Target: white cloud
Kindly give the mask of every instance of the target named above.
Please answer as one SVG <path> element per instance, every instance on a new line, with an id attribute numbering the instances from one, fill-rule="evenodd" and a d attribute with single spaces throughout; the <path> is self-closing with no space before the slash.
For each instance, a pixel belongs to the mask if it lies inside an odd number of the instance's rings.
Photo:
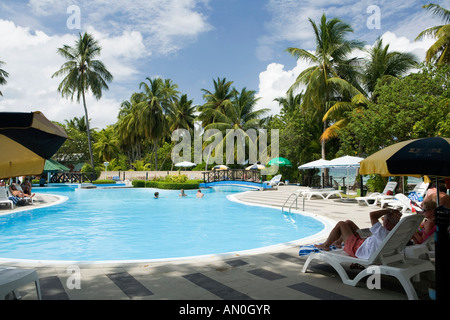
<path id="1" fill-rule="evenodd" d="M 131 1 L 127 0 L 103 1 L 80 0 L 75 3 L 80 8 L 81 18 L 81 28 L 86 29 L 92 26 L 97 30 L 111 34 L 120 34 L 125 31 L 132 32 L 138 30 L 143 34 L 145 43 L 149 50 L 157 54 L 165 54 L 177 51 L 187 43 L 194 41 L 199 34 L 209 31 L 211 27 L 205 15 L 201 13 L 200 8 L 206 8 L 209 0 L 137 0 Z M 34 14 L 43 16 L 54 15 L 66 15 L 66 10 L 69 5 L 74 5 L 73 1 L 47 0 L 30 0 L 29 4 Z"/>
<path id="2" fill-rule="evenodd" d="M 272 63 L 267 66 L 266 70 L 260 73 L 259 78 L 259 90 L 256 96 L 261 99 L 258 102 L 258 109 L 265 108 L 269 108 L 272 115 L 279 114 L 281 109 L 278 103 L 273 99 L 284 97 L 286 97 L 286 93 L 301 72 L 311 66 L 307 63 L 302 61 L 298 61 L 296 66 L 291 70 L 286 70 L 284 65 L 277 63 Z M 301 86 L 295 90 L 300 93 L 305 88 Z"/>
<path id="3" fill-rule="evenodd" d="M 49 119 L 62 122 L 66 119 L 84 116 L 83 106 L 76 102 L 62 98 L 57 88 L 63 77 L 51 79 L 53 74 L 64 63 L 64 59 L 57 54 L 57 49 L 65 44 L 73 45 L 78 36 L 69 34 L 50 36 L 39 30 L 35 31 L 18 26 L 10 21 L 0 20 L 0 60 L 7 62 L 2 68 L 9 73 L 6 86 L 2 86 L 3 96 L 0 100 L 0 111 L 17 111 L 21 112 L 42 111 Z M 141 34 L 127 31 L 120 35 L 112 37 L 92 29 L 92 32 L 103 48 L 100 58 L 114 77 L 114 82 L 109 86 L 112 89 L 116 84 L 131 79 L 140 72 L 133 67 L 133 62 L 146 54 Z M 87 103 L 88 111 L 94 127 L 102 128 L 109 124 L 115 123 L 120 103 L 130 96 L 120 97 L 110 90 L 103 93 L 103 98 L 99 101 L 88 96 Z M 120 46 L 114 45 L 120 42 Z"/>
<path id="4" fill-rule="evenodd" d="M 271 108 L 271 114 L 276 114 L 280 112 L 280 108 L 278 102 L 272 101 L 276 98 L 285 97 L 288 90 L 302 71 L 311 66 L 304 61 L 298 61 L 296 66 L 290 70 L 286 70 L 284 65 L 275 62 L 268 64 L 267 68 L 259 76 L 259 91 L 256 96 L 260 97 L 258 104 L 258 108 Z M 419 61 L 423 61 L 425 57 L 425 53 L 434 41 L 428 38 L 416 42 L 405 37 L 398 36 L 392 32 L 387 32 L 381 36 L 384 45 L 390 44 L 389 51 L 412 52 L 419 58 Z M 366 57 L 367 53 L 358 50 L 352 55 L 359 57 Z M 300 92 L 306 87 L 301 87 L 296 90 Z M 373 44 L 365 46 L 369 50 Z"/>

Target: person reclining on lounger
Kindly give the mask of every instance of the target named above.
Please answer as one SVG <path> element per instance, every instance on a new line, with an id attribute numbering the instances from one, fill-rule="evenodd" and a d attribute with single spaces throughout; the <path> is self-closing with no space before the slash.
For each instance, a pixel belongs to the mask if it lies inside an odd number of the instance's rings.
<path id="1" fill-rule="evenodd" d="M 34 193 L 30 195 L 18 190 L 17 189 L 15 185 L 16 184 L 12 184 L 11 183 L 10 188 L 11 195 L 20 198 L 24 198 L 26 197 L 31 198 L 35 196 L 35 194 Z"/>
<path id="2" fill-rule="evenodd" d="M 370 229 L 372 235 L 366 239 L 362 239 L 357 232 L 359 228 L 355 223 L 349 220 L 338 222 L 331 232 L 327 240 L 322 244 L 314 245 L 318 248 L 326 251 L 330 251 L 330 246 L 338 241 L 344 241 L 344 251 L 351 256 L 363 259 L 369 259 L 373 252 L 375 252 L 379 246 L 391 230 L 393 229 L 400 219 L 401 215 L 400 211 L 391 209 L 382 209 L 370 213 L 370 219 L 372 226 Z M 383 217 L 383 222 L 380 223 L 379 219 Z"/>

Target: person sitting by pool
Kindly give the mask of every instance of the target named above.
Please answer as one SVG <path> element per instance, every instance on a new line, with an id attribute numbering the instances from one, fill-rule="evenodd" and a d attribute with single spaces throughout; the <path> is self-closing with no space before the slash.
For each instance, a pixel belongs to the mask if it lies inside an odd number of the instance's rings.
<path id="1" fill-rule="evenodd" d="M 31 198 L 35 196 L 35 194 L 29 194 L 22 191 L 18 190 L 15 184 L 11 184 L 10 187 L 10 191 L 11 195 L 20 198 Z"/>
<path id="2" fill-rule="evenodd" d="M 415 244 L 421 244 L 431 236 L 433 235 L 436 230 L 435 219 L 435 210 L 437 206 L 436 202 L 432 201 L 424 201 L 422 204 L 423 213 L 425 217 L 424 221 L 421 224 L 413 235 L 412 240 Z"/>
<path id="3" fill-rule="evenodd" d="M 184 189 L 181 189 L 179 196 L 182 197 L 186 197 L 187 196 L 184 191 Z"/>
<path id="4" fill-rule="evenodd" d="M 159 192 L 155 192 L 154 195 L 154 199 L 158 199 L 159 197 Z"/>
<path id="5" fill-rule="evenodd" d="M 330 251 L 330 246 L 340 239 L 344 240 L 344 251 L 351 256 L 363 259 L 369 259 L 372 253 L 376 251 L 378 247 L 389 233 L 399 221 L 402 214 L 398 210 L 388 209 L 382 209 L 370 213 L 370 219 L 372 226 L 370 229 L 372 235 L 366 239 L 362 239 L 357 232 L 358 228 L 356 224 L 350 220 L 338 222 L 331 232 L 327 240 L 322 244 L 315 245 L 316 247 L 325 251 Z M 383 217 L 383 222 L 378 221 Z"/>
<path id="6" fill-rule="evenodd" d="M 32 185 L 31 184 L 28 178 L 25 178 L 25 179 L 21 186 L 23 191 L 23 193 L 27 194 L 31 194 Z"/>
<path id="7" fill-rule="evenodd" d="M 198 190 L 196 196 L 198 198 L 203 198 L 204 194 L 201 193 L 201 190 Z"/>

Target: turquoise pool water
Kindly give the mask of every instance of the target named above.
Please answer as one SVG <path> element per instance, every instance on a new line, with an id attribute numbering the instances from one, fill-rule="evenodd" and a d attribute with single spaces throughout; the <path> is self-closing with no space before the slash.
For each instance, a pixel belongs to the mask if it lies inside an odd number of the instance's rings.
<path id="1" fill-rule="evenodd" d="M 231 201 L 226 197 L 237 191 L 225 191 L 203 190 L 204 198 L 198 200 L 195 196 L 196 190 L 186 191 L 187 197 L 179 197 L 179 191 L 170 191 L 150 189 L 110 189 L 34 188 L 34 192 L 57 194 L 68 196 L 70 200 L 55 206 L 15 213 L 5 216 L 0 216 L 0 258 L 16 259 L 82 261 L 139 260 L 172 258 L 225 253 L 253 249 L 292 241 L 316 234 L 324 228 L 324 224 L 310 217 L 283 212 L 279 210 L 245 205 Z M 160 191 L 160 199 L 152 199 L 155 191 Z"/>

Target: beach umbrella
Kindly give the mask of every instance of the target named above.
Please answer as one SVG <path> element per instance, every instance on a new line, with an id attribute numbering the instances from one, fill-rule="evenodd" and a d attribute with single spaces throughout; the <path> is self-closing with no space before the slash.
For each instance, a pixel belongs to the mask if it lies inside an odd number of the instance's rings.
<path id="1" fill-rule="evenodd" d="M 360 174 L 380 174 L 384 176 L 402 176 L 427 175 L 435 178 L 437 183 L 439 177 L 450 177 L 450 138 L 434 137 L 432 138 L 426 138 L 410 140 L 397 143 L 387 147 L 375 153 L 364 160 L 360 164 Z M 436 252 L 435 256 L 436 276 L 436 296 L 438 300 L 450 301 L 450 288 L 448 288 L 450 280 L 448 273 L 450 266 L 448 255 L 450 248 L 448 228 L 449 224 L 449 208 L 438 207 L 435 216 L 436 228 L 435 246 Z M 437 201 L 439 205 L 439 186 L 436 182 Z"/>
<path id="2" fill-rule="evenodd" d="M 223 170 L 229 170 L 229 167 L 225 165 L 217 165 L 213 167 L 212 170 L 218 170 L 216 171 Z"/>
<path id="3" fill-rule="evenodd" d="M 319 169 L 327 167 L 330 161 L 322 159 L 321 159 L 310 162 L 309 162 L 298 167 L 298 169 L 302 170 L 311 169 L 315 169 L 315 168 Z"/>
<path id="4" fill-rule="evenodd" d="M 278 157 L 273 159 L 268 162 L 268 165 L 276 165 L 280 167 L 286 166 L 287 167 L 292 167 L 292 163 L 287 159 L 282 157 Z"/>
<path id="5" fill-rule="evenodd" d="M 363 174 L 377 173 L 383 176 L 419 176 L 423 175 L 443 177 L 450 177 L 450 138 L 432 137 L 434 138 L 423 138 L 400 142 L 387 147 L 373 154 L 361 162 L 360 173 Z"/>
<path id="6" fill-rule="evenodd" d="M 191 167 L 196 166 L 196 164 L 188 161 L 185 161 L 175 164 L 176 167 Z"/>
<path id="7" fill-rule="evenodd" d="M 343 156 L 343 157 L 332 159 L 334 160 L 329 161 L 329 163 L 324 167 L 343 168 L 356 168 L 360 167 L 360 162 L 365 159 L 364 158 L 351 156 Z"/>
<path id="8" fill-rule="evenodd" d="M 265 169 L 265 166 L 260 164 L 256 164 L 256 163 L 252 165 L 247 167 L 246 170 L 261 170 Z"/>
<path id="9" fill-rule="evenodd" d="M 0 179 L 28 175 L 40 175 L 44 169 L 46 159 L 50 159 L 67 139 L 67 135 L 63 129 L 49 121 L 41 112 L 21 113 L 23 112 L 0 112 Z"/>

